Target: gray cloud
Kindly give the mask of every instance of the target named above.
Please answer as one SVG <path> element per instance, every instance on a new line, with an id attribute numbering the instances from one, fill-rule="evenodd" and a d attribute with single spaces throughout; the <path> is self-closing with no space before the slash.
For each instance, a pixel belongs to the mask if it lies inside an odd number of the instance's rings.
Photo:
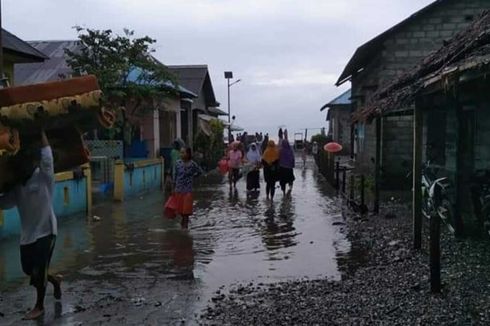
<path id="1" fill-rule="evenodd" d="M 5 28 L 26 40 L 55 39 L 72 39 L 76 36 L 71 26 L 82 25 L 93 28 L 109 28 L 120 32 L 125 26 L 133 29 L 140 35 L 148 35 L 157 39 L 156 56 L 166 64 L 208 64 L 218 99 L 226 111 L 226 82 L 223 77 L 223 70 L 233 70 L 236 77 L 243 81 L 232 88 L 232 113 L 237 116 L 237 124 L 253 131 L 261 129 L 271 132 L 279 125 L 286 125 L 293 132 L 300 128 L 325 126 L 325 114 L 318 111 L 322 105 L 342 92 L 347 86 L 336 88 L 334 82 L 357 47 L 422 7 L 429 4 L 432 0 L 301 0 L 183 0 L 179 1 L 159 0 L 38 0 L 3 0 L 3 22 Z"/>

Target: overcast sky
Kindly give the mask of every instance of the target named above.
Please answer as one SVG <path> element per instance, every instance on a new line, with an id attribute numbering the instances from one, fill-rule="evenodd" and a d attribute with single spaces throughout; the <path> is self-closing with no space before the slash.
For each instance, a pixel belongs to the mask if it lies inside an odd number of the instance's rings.
<path id="1" fill-rule="evenodd" d="M 215 92 L 223 110 L 227 110 L 226 83 L 222 71 L 232 70 L 236 78 L 243 81 L 232 87 L 232 114 L 237 116 L 236 123 L 251 131 L 260 130 L 271 132 L 281 125 L 286 125 L 292 133 L 304 128 L 317 128 L 325 126 L 325 113 L 320 113 L 321 106 L 344 91 L 348 85 L 338 88 L 333 85 L 356 48 L 432 1 L 431 0 L 178 0 L 3 0 L 3 27 L 25 40 L 61 40 L 77 38 L 71 26 L 78 25 L 101 29 L 110 28 L 118 32 L 127 27 L 136 31 L 138 36 L 148 35 L 156 39 L 156 57 L 166 64 L 208 64 Z"/>

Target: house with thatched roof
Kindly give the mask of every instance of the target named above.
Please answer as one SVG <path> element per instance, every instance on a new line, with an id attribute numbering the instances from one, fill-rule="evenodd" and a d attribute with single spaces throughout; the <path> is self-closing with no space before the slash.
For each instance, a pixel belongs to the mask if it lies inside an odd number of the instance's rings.
<path id="1" fill-rule="evenodd" d="M 428 160 L 438 165 L 440 177 L 447 177 L 455 184 L 453 204 L 456 230 L 460 233 L 469 229 L 469 225 L 477 223 L 476 229 L 489 231 L 490 223 L 489 216 L 481 215 L 478 207 L 481 203 L 474 196 L 475 175 L 490 169 L 490 11 L 485 11 L 469 27 L 449 40 L 437 51 L 424 59 L 415 67 L 375 93 L 370 101 L 359 114 L 358 118 L 368 120 L 388 115 L 396 108 L 415 103 L 414 138 L 414 181 L 420 180 L 421 162 Z M 419 191 L 415 191 L 413 196 L 420 196 Z M 414 184 L 414 189 L 419 190 L 419 186 Z M 421 199 L 414 197 L 414 203 Z"/>
<path id="2" fill-rule="evenodd" d="M 348 63 L 338 80 L 337 85 L 350 81 L 352 85 L 352 97 L 354 116 L 354 134 L 356 145 L 356 166 L 361 172 L 375 176 L 378 185 L 384 188 L 396 188 L 404 184 L 409 187 L 409 180 L 405 177 L 412 164 L 413 136 L 412 132 L 413 116 L 413 103 L 408 102 L 401 106 L 391 107 L 387 114 L 375 117 L 363 113 L 375 93 L 382 89 L 394 79 L 402 75 L 421 60 L 441 47 L 445 41 L 469 26 L 484 9 L 490 9 L 490 1 L 470 0 L 437 0 L 358 48 Z"/>

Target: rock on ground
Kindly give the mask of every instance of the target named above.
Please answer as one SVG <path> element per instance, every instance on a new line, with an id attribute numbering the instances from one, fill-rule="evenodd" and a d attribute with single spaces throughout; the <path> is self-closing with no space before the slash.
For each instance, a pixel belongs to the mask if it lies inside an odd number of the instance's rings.
<path id="1" fill-rule="evenodd" d="M 294 281 L 269 285 L 250 285 L 233 287 L 228 294 L 217 293 L 200 317 L 199 323 L 206 325 L 428 325 L 490 325 L 490 242 L 483 239 L 469 239 L 457 240 L 447 234 L 443 234 L 441 242 L 442 254 L 442 273 L 443 289 L 441 294 L 431 294 L 429 280 L 428 235 L 424 234 L 424 247 L 422 251 L 412 250 L 412 225 L 410 212 L 406 209 L 396 213 L 397 218 L 384 219 L 385 214 L 363 218 L 348 213 L 344 214 L 353 248 L 366 253 L 365 261 L 354 269 L 351 261 L 339 258 L 339 267 L 344 273 L 341 281 L 322 280 L 308 281 Z"/>

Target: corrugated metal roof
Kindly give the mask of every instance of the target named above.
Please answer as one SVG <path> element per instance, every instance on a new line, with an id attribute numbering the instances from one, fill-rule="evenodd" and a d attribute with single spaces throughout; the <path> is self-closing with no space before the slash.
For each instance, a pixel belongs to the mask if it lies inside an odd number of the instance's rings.
<path id="1" fill-rule="evenodd" d="M 225 112 L 222 110 L 216 107 L 210 107 L 209 106 L 208 111 L 211 113 L 215 114 L 219 116 L 221 115 L 222 116 L 227 116 L 228 114 L 229 113 Z"/>
<path id="2" fill-rule="evenodd" d="M 216 100 L 209 73 L 207 65 L 171 65 L 167 66 L 171 73 L 175 75 L 179 84 L 188 89 L 194 93 L 200 95 L 203 91 L 208 106 L 219 106 L 219 104 Z"/>
<path id="3" fill-rule="evenodd" d="M 358 72 L 365 67 L 368 62 L 373 59 L 373 54 L 381 49 L 385 40 L 393 34 L 397 32 L 406 25 L 421 15 L 433 9 L 447 0 L 437 0 L 430 4 L 389 29 L 358 48 L 344 69 L 336 84 L 338 86 L 344 83 L 350 79 L 352 75 Z"/>
<path id="4" fill-rule="evenodd" d="M 3 47 L 6 51 L 10 51 L 17 55 L 28 58 L 30 62 L 38 62 L 47 59 L 46 55 L 19 38 L 13 34 L 3 29 L 2 30 L 2 37 Z"/>
<path id="5" fill-rule="evenodd" d="M 178 84 L 177 89 L 174 84 L 170 82 L 166 82 L 162 84 L 162 86 L 170 88 L 175 89 L 187 96 L 193 98 L 195 98 L 199 95 L 197 95 L 191 91 L 179 85 Z M 138 80 L 143 72 L 144 71 L 140 68 L 135 67 L 128 75 L 128 81 L 133 82 L 133 83 L 138 82 Z M 153 86 L 157 86 L 159 85 L 155 82 L 151 84 L 155 85 Z"/>
<path id="6" fill-rule="evenodd" d="M 75 40 L 70 40 L 66 41 L 38 41 L 28 42 L 30 46 L 46 54 L 49 59 L 39 63 L 24 64 L 15 66 L 15 85 L 24 85 L 40 83 L 68 78 L 72 76 L 72 69 L 67 64 L 64 49 L 68 49 L 74 52 L 80 51 L 81 47 L 80 43 Z"/>
<path id="7" fill-rule="evenodd" d="M 322 107 L 320 111 L 323 111 L 328 108 L 335 105 L 344 105 L 348 106 L 352 103 L 351 98 L 351 89 L 348 90 L 330 102 L 326 104 Z"/>
<path id="8" fill-rule="evenodd" d="M 46 54 L 49 59 L 41 63 L 35 63 L 19 65 L 15 65 L 15 85 L 23 85 L 41 83 L 48 81 L 58 80 L 71 77 L 73 73 L 72 69 L 68 65 L 66 59 L 65 48 L 75 53 L 79 52 L 82 46 L 78 40 L 67 40 L 63 41 L 36 41 L 28 42 L 30 46 Z M 194 98 L 198 96 L 195 93 L 179 85 L 178 89 L 184 96 Z M 136 69 L 131 72 L 131 77 L 135 82 L 141 72 Z M 174 87 L 170 82 L 165 85 L 169 87 Z"/>

